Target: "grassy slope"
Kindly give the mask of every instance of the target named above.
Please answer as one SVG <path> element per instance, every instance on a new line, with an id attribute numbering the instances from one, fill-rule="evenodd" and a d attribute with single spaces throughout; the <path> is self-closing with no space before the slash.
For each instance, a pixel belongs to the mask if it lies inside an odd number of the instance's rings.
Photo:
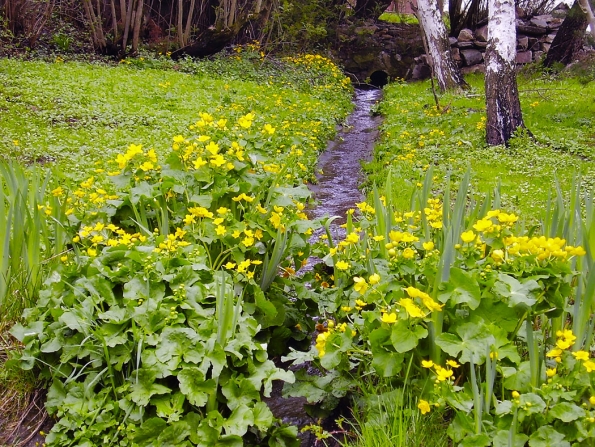
<path id="1" fill-rule="evenodd" d="M 301 121 L 309 117 L 313 120 L 327 119 L 331 122 L 341 119 L 350 104 L 343 97 L 342 101 L 320 100 L 307 86 L 291 84 L 291 75 L 281 83 L 264 76 L 259 80 L 239 80 L 241 67 L 228 73 L 223 66 L 217 75 L 217 66 L 209 68 L 210 72 L 193 75 L 171 70 L 141 69 L 123 64 L 117 66 L 95 65 L 79 63 L 53 63 L 0 60 L 0 157 L 27 161 L 54 161 L 66 174 L 75 179 L 82 179 L 81 167 L 90 169 L 96 161 L 112 158 L 132 143 L 165 151 L 171 146 L 171 136 L 188 133 L 188 126 L 197 120 L 199 112 L 216 113 L 228 108 L 244 113 L 255 112 L 258 116 L 271 114 L 275 118 L 286 119 L 291 127 L 297 112 Z"/>
<path id="2" fill-rule="evenodd" d="M 509 147 L 487 147 L 485 143 L 485 109 L 482 79 L 475 76 L 468 80 L 473 88 L 464 94 L 452 93 L 443 95 L 440 100 L 442 107 L 448 109 L 447 113 L 436 112 L 429 83 L 405 84 L 392 84 L 385 89 L 385 100 L 379 108 L 386 117 L 381 141 L 377 147 L 375 161 L 367 166 L 370 182 L 382 183 L 384 174 L 379 165 L 392 167 L 400 179 L 398 186 L 403 208 L 407 207 L 411 189 L 425 176 L 425 170 L 432 165 L 438 185 L 442 182 L 446 173 L 450 171 L 455 180 L 470 167 L 472 171 L 475 191 L 486 191 L 501 184 L 502 207 L 519 211 L 524 215 L 537 217 L 543 205 L 554 190 L 556 178 L 564 190 L 568 189 L 576 172 L 580 173 L 584 184 L 592 187 L 595 183 L 595 151 L 592 128 L 595 121 L 595 104 L 591 99 L 595 93 L 595 82 L 585 85 L 574 79 L 552 80 L 519 78 L 519 87 L 524 118 L 527 126 L 535 136 L 535 140 L 522 136 L 513 140 Z"/>

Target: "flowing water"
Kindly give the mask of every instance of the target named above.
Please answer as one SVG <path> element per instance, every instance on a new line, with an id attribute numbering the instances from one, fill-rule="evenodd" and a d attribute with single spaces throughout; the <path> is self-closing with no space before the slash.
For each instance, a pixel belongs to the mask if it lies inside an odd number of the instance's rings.
<path id="1" fill-rule="evenodd" d="M 374 145 L 378 132 L 378 128 L 381 119 L 372 115 L 372 107 L 381 98 L 382 90 L 361 90 L 357 89 L 354 96 L 355 111 L 348 117 L 346 124 L 334 141 L 330 142 L 326 150 L 320 157 L 318 167 L 317 184 L 309 186 L 317 204 L 308 211 L 310 219 L 339 216 L 330 226 L 331 234 L 335 240 L 344 237 L 344 231 L 340 226 L 345 220 L 346 212 L 365 199 L 358 188 L 363 180 L 360 161 L 371 160 Z M 276 384 L 272 397 L 266 400 L 273 413 L 286 423 L 300 426 L 318 423 L 306 414 L 304 407 L 306 402 L 304 398 L 281 398 L 281 384 Z M 312 434 L 301 434 L 302 447 L 321 446 Z M 328 446 L 334 445 L 327 439 Z"/>

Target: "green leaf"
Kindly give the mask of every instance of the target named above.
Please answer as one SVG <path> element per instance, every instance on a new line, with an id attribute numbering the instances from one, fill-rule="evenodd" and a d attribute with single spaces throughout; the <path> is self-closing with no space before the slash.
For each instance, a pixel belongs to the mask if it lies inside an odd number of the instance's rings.
<path id="1" fill-rule="evenodd" d="M 256 388 L 253 383 L 242 376 L 238 376 L 230 379 L 221 389 L 222 394 L 226 397 L 226 405 L 232 410 L 241 405 L 248 404 L 254 401 L 258 401 L 260 397 L 260 382 L 258 388 Z"/>
<path id="2" fill-rule="evenodd" d="M 440 293 L 438 298 L 441 302 L 445 303 L 450 300 L 452 304 L 467 304 L 470 309 L 474 310 L 480 305 L 481 299 L 481 291 L 477 280 L 472 273 L 453 267 L 450 271 L 449 281 L 446 285 L 446 290 Z"/>
<path id="3" fill-rule="evenodd" d="M 529 447 L 570 447 L 570 443 L 564 440 L 564 435 L 556 431 L 555 429 L 548 425 L 542 426 L 535 432 L 530 436 L 529 443 Z"/>
<path id="4" fill-rule="evenodd" d="M 136 379 L 137 374 L 133 372 L 132 379 L 134 382 L 131 387 L 131 391 L 129 395 L 129 398 L 138 405 L 143 406 L 149 405 L 148 404 L 152 395 L 170 393 L 171 389 L 163 385 L 154 383 L 157 374 L 153 371 L 145 368 L 141 368 L 137 371 L 138 375 L 138 382 Z"/>
<path id="5" fill-rule="evenodd" d="M 166 418 L 168 422 L 175 422 L 179 420 L 183 414 L 183 407 L 185 400 L 185 396 L 179 392 L 173 393 L 175 394 L 153 397 L 149 402 L 156 407 L 157 415 L 162 418 Z"/>
<path id="6" fill-rule="evenodd" d="M 382 377 L 392 377 L 398 374 L 401 370 L 403 366 L 404 354 L 388 351 L 384 349 L 379 349 L 374 351 L 373 355 L 374 355 L 371 365 L 378 374 Z"/>
<path id="7" fill-rule="evenodd" d="M 192 328 L 178 328 L 166 327 L 161 334 L 161 341 L 156 350 L 156 356 L 161 362 L 165 363 L 175 356 L 181 357 L 186 353 L 193 350 L 198 340 L 198 335 Z"/>
<path id="8" fill-rule="evenodd" d="M 509 442 L 510 438 L 510 434 L 509 430 L 499 430 L 493 440 L 493 447 L 524 447 L 529 438 L 526 434 L 518 433 L 514 434 L 512 445 Z"/>
<path id="9" fill-rule="evenodd" d="M 528 414 L 532 414 L 543 413 L 546 407 L 546 404 L 541 397 L 534 393 L 523 393 L 519 399 L 519 403 L 520 411 L 526 412 Z"/>
<path id="10" fill-rule="evenodd" d="M 185 367 L 178 373 L 178 380 L 180 384 L 180 391 L 185 394 L 190 403 L 198 407 L 202 407 L 207 403 L 209 396 L 217 391 L 216 383 L 213 379 L 205 380 L 204 375 L 198 367 Z"/>
<path id="11" fill-rule="evenodd" d="M 253 424 L 262 432 L 267 432 L 273 424 L 274 418 L 273 414 L 266 403 L 262 402 L 257 402 L 254 406 L 253 413 L 254 420 Z"/>
<path id="12" fill-rule="evenodd" d="M 524 308 L 533 306 L 537 301 L 531 292 L 541 287 L 535 280 L 527 280 L 522 283 L 512 276 L 502 273 L 498 274 L 498 280 L 494 286 L 494 291 L 501 296 L 509 298 L 508 302 L 510 307 L 520 306 Z"/>
<path id="13" fill-rule="evenodd" d="M 504 367 L 502 368 L 504 380 L 504 387 L 509 390 L 515 390 L 521 392 L 526 392 L 530 390 L 531 378 L 531 366 L 529 361 L 524 361 L 517 368 L 509 367 Z"/>
<path id="14" fill-rule="evenodd" d="M 338 366 L 342 362 L 346 361 L 346 356 L 343 354 L 352 347 L 352 339 L 350 335 L 348 335 L 348 331 L 344 332 L 334 332 L 327 338 L 325 348 L 325 355 L 321 358 L 320 363 L 325 369 L 330 370 Z"/>
<path id="15" fill-rule="evenodd" d="M 586 413 L 584 409 L 572 403 L 568 402 L 562 402 L 553 406 L 548 412 L 548 416 L 561 420 L 566 423 L 571 422 L 577 419 L 584 417 Z"/>
<path id="16" fill-rule="evenodd" d="M 223 427 L 227 435 L 244 436 L 248 430 L 248 428 L 254 424 L 254 417 L 251 408 L 243 404 L 234 409 L 228 419 L 224 422 Z"/>
<path id="17" fill-rule="evenodd" d="M 161 447 L 179 447 L 184 440 L 189 436 L 191 431 L 190 426 L 186 421 L 179 421 L 171 424 L 166 428 L 163 431 L 159 436 L 156 445 L 159 445 Z"/>
<path id="18" fill-rule="evenodd" d="M 475 434 L 470 436 L 465 437 L 458 445 L 458 447 L 486 447 L 491 445 L 491 441 L 490 437 L 485 434 Z"/>
<path id="19" fill-rule="evenodd" d="M 436 338 L 436 343 L 441 349 L 452 357 L 456 357 L 460 354 L 460 361 L 464 363 L 469 363 L 472 358 L 476 365 L 482 364 L 485 360 L 486 354 L 495 341 L 495 338 L 485 325 L 478 321 L 461 324 L 454 330 L 458 335 L 447 333 L 443 333 Z"/>
<path id="20" fill-rule="evenodd" d="M 159 436 L 167 426 L 167 424 L 164 420 L 160 418 L 154 417 L 146 421 L 136 430 L 134 438 L 134 442 L 139 444 L 140 446 L 144 446 L 154 442 Z"/>
<path id="21" fill-rule="evenodd" d="M 399 320 L 394 324 L 392 325 L 390 338 L 393 346 L 398 353 L 404 353 L 413 350 L 418 344 L 420 339 L 427 337 L 428 333 L 427 329 L 426 329 L 420 325 L 416 325 L 413 330 L 410 329 L 408 320 Z"/>
<path id="22" fill-rule="evenodd" d="M 139 202 L 141 198 L 145 198 L 152 199 L 153 197 L 153 187 L 149 184 L 147 182 L 143 181 L 136 186 L 131 188 L 130 195 L 131 204 L 135 205 Z"/>

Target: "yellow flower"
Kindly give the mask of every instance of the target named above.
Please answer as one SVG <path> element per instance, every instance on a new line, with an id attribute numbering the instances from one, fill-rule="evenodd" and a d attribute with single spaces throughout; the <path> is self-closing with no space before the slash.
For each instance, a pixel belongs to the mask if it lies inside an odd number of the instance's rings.
<path id="1" fill-rule="evenodd" d="M 591 396 L 589 399 L 589 401 L 591 405 L 595 405 L 595 396 Z"/>
<path id="2" fill-rule="evenodd" d="M 431 410 L 431 408 L 428 402 L 422 399 L 420 399 L 418 405 L 418 407 L 422 414 L 425 414 L 430 412 Z"/>
<path id="3" fill-rule="evenodd" d="M 200 157 L 197 158 L 197 159 L 193 161 L 193 165 L 195 169 L 199 169 L 203 166 L 207 164 L 207 162 Z"/>
<path id="4" fill-rule="evenodd" d="M 589 353 L 581 350 L 582 351 L 577 351 L 572 353 L 572 354 L 577 360 L 581 360 L 584 361 L 589 360 Z"/>
<path id="5" fill-rule="evenodd" d="M 434 249 L 434 245 L 433 241 L 429 241 L 422 244 L 423 247 L 425 251 L 430 251 Z"/>
<path id="6" fill-rule="evenodd" d="M 381 319 L 382 322 L 390 324 L 395 323 L 397 320 L 397 314 L 394 312 L 393 312 L 389 314 L 387 313 L 383 313 Z"/>
<path id="7" fill-rule="evenodd" d="M 232 262 L 228 262 L 223 266 L 227 269 L 231 269 L 235 268 L 236 264 Z"/>
<path id="8" fill-rule="evenodd" d="M 435 365 L 436 367 L 437 380 L 440 381 L 446 381 L 447 379 L 451 378 L 453 374 L 453 370 L 443 368 L 438 365 Z"/>
<path id="9" fill-rule="evenodd" d="M 369 277 L 369 283 L 372 285 L 378 284 L 380 282 L 381 278 L 379 274 L 375 273 Z"/>
<path id="10" fill-rule="evenodd" d="M 552 377 L 557 374 L 557 370 L 556 368 L 552 368 L 550 369 L 546 369 L 546 373 L 547 377 Z"/>
<path id="11" fill-rule="evenodd" d="M 521 395 L 517 392 L 519 391 L 512 391 L 512 396 L 514 399 L 518 399 L 520 396 Z"/>
<path id="12" fill-rule="evenodd" d="M 588 373 L 590 373 L 595 370 L 595 362 L 588 360 L 589 361 L 585 361 L 583 364 L 587 370 Z"/>
<path id="13" fill-rule="evenodd" d="M 499 263 L 503 261 L 504 259 L 504 253 L 502 250 L 498 249 L 494 250 L 493 250 L 491 254 L 491 257 L 494 261 Z"/>
<path id="14" fill-rule="evenodd" d="M 342 270 L 346 270 L 350 268 L 350 264 L 348 262 L 341 260 L 342 261 L 338 261 L 335 265 L 337 269 Z"/>
<path id="15" fill-rule="evenodd" d="M 412 299 L 408 298 L 404 298 L 400 300 L 398 304 L 404 307 L 408 314 L 410 316 L 414 318 L 423 318 L 425 315 L 423 311 L 414 303 Z"/>
<path id="16" fill-rule="evenodd" d="M 367 291 L 368 287 L 368 285 L 365 279 L 361 277 L 355 277 L 353 278 L 354 282 L 354 290 L 363 295 Z"/>
<path id="17" fill-rule="evenodd" d="M 422 367 L 424 368 L 428 368 L 428 369 L 433 367 L 434 365 L 433 361 L 431 360 L 422 360 Z"/>
<path id="18" fill-rule="evenodd" d="M 460 367 L 460 364 L 453 360 L 447 360 L 446 363 L 448 365 L 452 367 L 452 368 L 456 368 Z"/>
<path id="19" fill-rule="evenodd" d="M 403 250 L 403 257 L 406 259 L 413 259 L 415 256 L 415 251 L 412 249 L 408 247 Z"/>
<path id="20" fill-rule="evenodd" d="M 471 230 L 464 232 L 461 234 L 461 238 L 465 243 L 469 243 L 475 240 L 476 234 Z"/>

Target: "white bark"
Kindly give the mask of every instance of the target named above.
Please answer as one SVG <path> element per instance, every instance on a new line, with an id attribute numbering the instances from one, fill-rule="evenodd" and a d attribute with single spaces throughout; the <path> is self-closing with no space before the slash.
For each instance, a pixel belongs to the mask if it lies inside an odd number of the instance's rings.
<path id="1" fill-rule="evenodd" d="M 591 35 L 595 38 L 595 16 L 589 2 L 589 0 L 578 0 L 581 8 L 584 11 L 588 18 L 590 30 Z"/>
<path id="2" fill-rule="evenodd" d="M 447 30 L 435 0 L 418 0 L 417 5 L 417 13 L 424 36 L 427 47 L 428 55 L 431 59 L 434 74 L 436 77 L 441 90 L 445 90 L 451 87 L 458 86 L 463 84 L 459 69 L 454 62 L 451 56 Z"/>
<path id="3" fill-rule="evenodd" d="M 489 45 L 493 45 L 500 58 L 491 58 L 486 63 L 486 71 L 497 72 L 505 67 L 500 66 L 501 62 L 514 65 L 516 57 L 516 24 L 515 5 L 514 0 L 488 0 L 489 19 L 488 32 L 488 39 Z"/>
<path id="4" fill-rule="evenodd" d="M 506 144 L 518 128 L 524 128 L 516 80 L 516 29 L 515 4 L 514 0 L 488 0 L 488 11 L 489 15 L 488 28 L 488 43 L 485 54 L 486 66 L 485 86 L 487 119 L 486 132 L 486 141 L 491 145 Z"/>

